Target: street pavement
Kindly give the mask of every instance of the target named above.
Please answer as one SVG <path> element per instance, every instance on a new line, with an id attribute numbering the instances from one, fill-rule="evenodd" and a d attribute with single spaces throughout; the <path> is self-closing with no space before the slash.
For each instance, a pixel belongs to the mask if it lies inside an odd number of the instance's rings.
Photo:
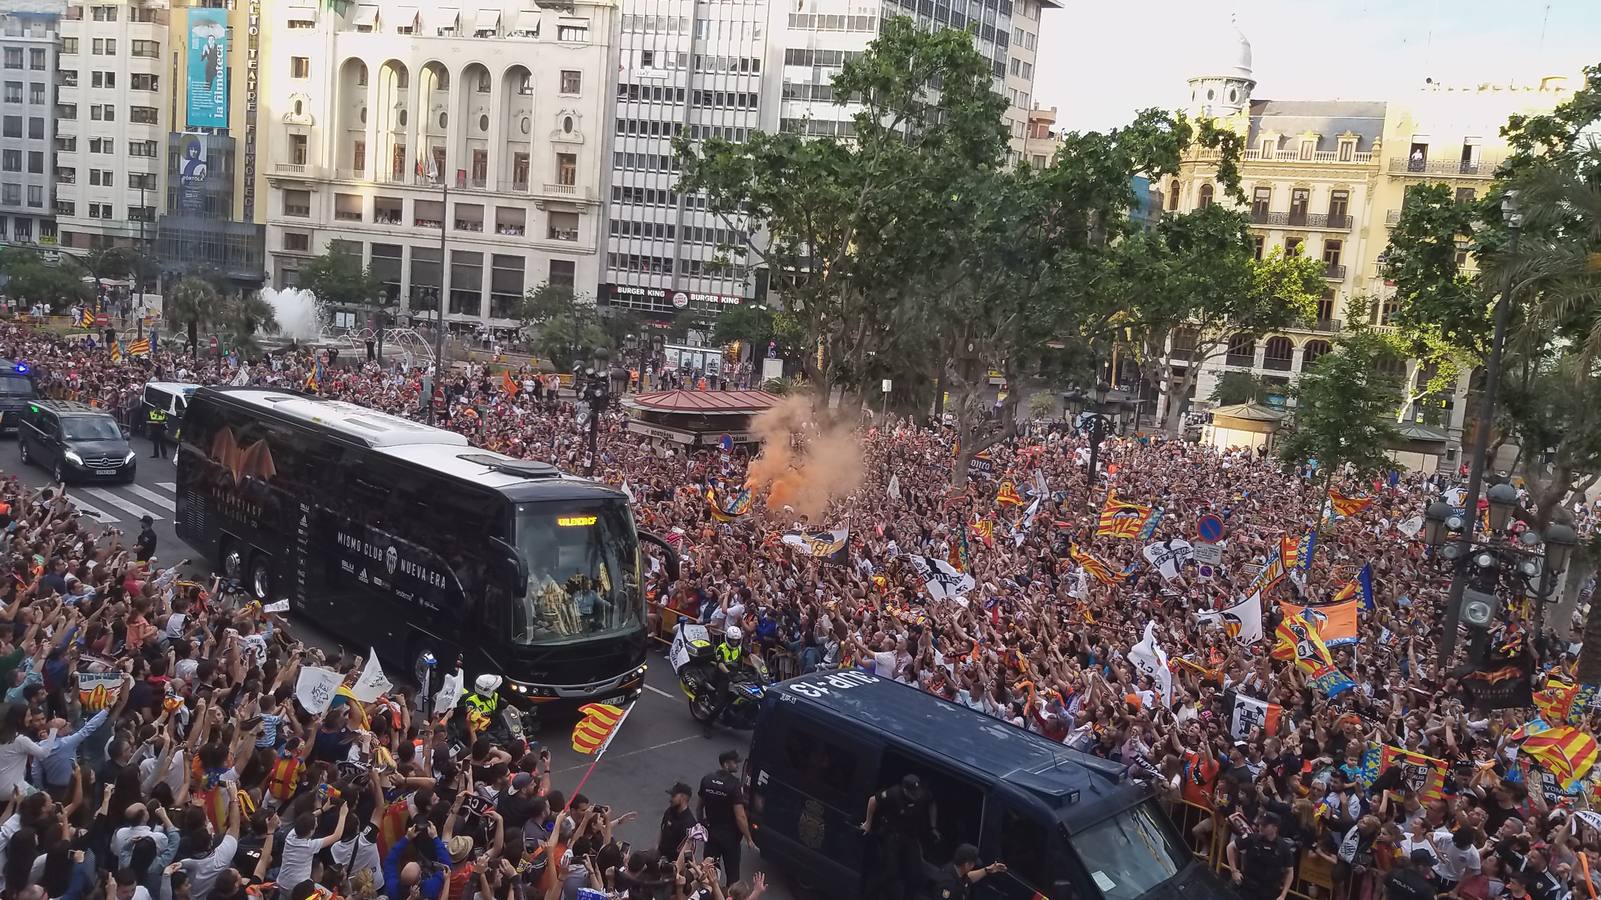
<path id="1" fill-rule="evenodd" d="M 684 780 L 698 791 L 700 779 L 716 768 L 718 755 L 728 748 L 748 752 L 749 733 L 720 728 L 707 729 L 692 719 L 664 653 L 665 644 L 652 647 L 644 692 L 598 766 L 583 785 L 582 792 L 596 802 L 610 805 L 615 812 L 638 811 L 638 817 L 618 829 L 619 836 L 637 849 L 655 848 L 659 822 L 673 784 Z M 135 484 L 68 485 L 67 494 L 87 520 L 123 530 L 123 545 L 131 546 L 140 529 L 140 516 L 151 515 L 157 537 L 157 566 L 166 566 L 191 558 L 194 576 L 204 577 L 217 568 L 217 561 L 203 559 L 174 533 L 176 474 L 171 458 L 151 459 L 149 442 L 135 437 L 132 444 L 140 456 Z M 544 723 L 537 739 L 552 752 L 553 787 L 570 795 L 588 771 L 591 759 L 572 750 L 570 739 L 571 721 Z M 0 438 L 0 471 L 36 488 L 50 485 L 50 476 L 43 468 L 22 465 L 14 437 Z M 334 652 L 339 644 L 338 637 L 319 631 L 312 621 L 298 617 L 295 624 L 303 639 Z M 768 900 L 791 900 L 796 896 L 779 874 L 769 871 Z M 746 850 L 745 875 L 764 870 L 759 852 Z"/>

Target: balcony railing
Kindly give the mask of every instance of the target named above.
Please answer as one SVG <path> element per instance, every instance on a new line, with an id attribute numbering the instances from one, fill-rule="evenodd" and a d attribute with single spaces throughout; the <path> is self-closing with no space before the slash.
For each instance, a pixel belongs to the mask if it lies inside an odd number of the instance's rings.
<path id="1" fill-rule="evenodd" d="M 468 183 L 470 187 L 477 189 L 484 189 L 487 185 L 487 178 L 483 176 L 478 176 L 470 179 Z"/>
<path id="2" fill-rule="evenodd" d="M 548 237 L 552 240 L 575 242 L 579 240 L 579 233 L 577 229 L 568 229 L 550 228 Z"/>
<path id="3" fill-rule="evenodd" d="M 1390 158 L 1388 168 L 1390 173 L 1407 173 L 1425 175 L 1441 175 L 1488 178 L 1493 177 L 1500 160 L 1481 159 L 1475 162 L 1459 160 L 1414 160 L 1404 156 Z"/>
<path id="4" fill-rule="evenodd" d="M 1308 156 L 1303 154 L 1297 149 L 1288 149 L 1263 152 L 1261 149 L 1247 149 L 1242 155 L 1243 159 L 1249 161 L 1262 161 L 1327 164 L 1366 165 L 1374 162 L 1372 153 L 1364 151 L 1348 153 L 1344 159 L 1340 151 L 1315 151 Z"/>
<path id="5" fill-rule="evenodd" d="M 1280 371 L 1290 371 L 1293 363 L 1293 358 L 1284 358 L 1264 357 L 1263 364 L 1264 369 Z"/>
<path id="6" fill-rule="evenodd" d="M 274 166 L 275 173 L 281 175 L 288 175 L 305 176 L 308 172 L 308 165 L 301 163 L 276 163 Z"/>
<path id="7" fill-rule="evenodd" d="M 1352 225 L 1352 217 L 1348 215 L 1333 215 L 1321 213 L 1272 212 L 1253 209 L 1250 214 L 1251 223 L 1258 225 L 1289 227 L 1301 227 L 1318 229 L 1349 230 Z"/>
<path id="8" fill-rule="evenodd" d="M 544 188 L 546 193 L 555 194 L 574 195 L 578 187 L 574 184 L 554 183 L 545 183 Z"/>
<path id="9" fill-rule="evenodd" d="M 1341 332 L 1343 325 L 1342 320 L 1330 319 L 1319 319 L 1312 323 L 1311 330 L 1318 332 L 1331 333 L 1337 333 Z"/>
<path id="10" fill-rule="evenodd" d="M 300 217 L 310 217 L 310 209 L 309 205 L 290 204 L 285 203 L 284 212 L 285 216 Z"/>
<path id="11" fill-rule="evenodd" d="M 1342 264 L 1326 264 L 1325 278 L 1332 280 L 1342 280 L 1346 277 L 1347 267 Z"/>
<path id="12" fill-rule="evenodd" d="M 483 222 L 480 220 L 471 220 L 459 218 L 455 220 L 454 229 L 458 231 L 479 232 L 483 232 Z"/>
<path id="13" fill-rule="evenodd" d="M 335 219 L 341 221 L 348 221 L 361 222 L 363 219 L 363 215 L 360 211 L 336 210 L 334 214 Z"/>
<path id="14" fill-rule="evenodd" d="M 1248 367 L 1254 367 L 1254 354 L 1242 354 L 1228 353 L 1225 357 L 1225 363 L 1231 366 Z"/>

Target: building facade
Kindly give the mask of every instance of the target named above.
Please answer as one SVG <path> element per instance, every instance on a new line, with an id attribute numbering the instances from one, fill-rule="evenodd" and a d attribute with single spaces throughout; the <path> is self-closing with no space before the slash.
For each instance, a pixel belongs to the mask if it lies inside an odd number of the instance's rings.
<path id="1" fill-rule="evenodd" d="M 52 204 L 56 67 L 60 19 L 66 5 L 58 0 L 3 0 L 0 5 L 0 127 L 0 226 L 0 242 L 51 245 L 56 241 Z"/>
<path id="2" fill-rule="evenodd" d="M 1392 286 L 1384 284 L 1380 262 L 1408 187 L 1423 182 L 1449 182 L 1465 200 L 1486 189 L 1506 151 L 1498 132 L 1511 113 L 1548 111 L 1567 96 L 1564 80 L 1548 78 L 1529 88 L 1482 87 L 1456 91 L 1431 84 L 1418 94 L 1382 101 L 1280 101 L 1256 99 L 1249 42 L 1233 28 L 1210 66 L 1192 79 L 1189 113 L 1238 132 L 1246 141 L 1240 177 L 1258 257 L 1273 251 L 1311 256 L 1323 261 L 1326 287 L 1311 325 L 1267 334 L 1238 333 L 1216 354 L 1200 359 L 1194 334 L 1181 329 L 1169 339 L 1176 373 L 1156 398 L 1159 415 L 1175 402 L 1196 402 L 1203 408 L 1224 372 L 1249 372 L 1270 386 L 1264 402 L 1283 408 L 1291 381 L 1331 347 L 1339 334 L 1357 323 L 1345 322 L 1353 297 L 1367 300 L 1365 325 L 1382 329 L 1394 311 Z M 1467 376 L 1463 373 L 1450 396 L 1416 397 L 1434 375 L 1414 361 L 1396 361 L 1394 374 L 1410 387 L 1408 402 L 1396 412 L 1399 421 L 1437 436 L 1444 444 L 1446 462 L 1455 460 L 1462 444 Z M 1216 181 L 1216 156 L 1193 151 L 1161 191 L 1167 211 L 1187 211 L 1215 202 L 1231 202 Z M 1174 392 L 1189 365 L 1199 367 L 1189 394 L 1181 399 Z"/>
<path id="3" fill-rule="evenodd" d="M 615 67 L 616 7 L 609 3 L 488 3 L 465 9 L 383 1 L 331 7 L 313 0 L 289 0 L 266 8 L 274 77 L 262 90 L 258 123 L 264 158 L 266 232 L 271 284 L 293 286 L 305 261 L 336 246 L 358 255 L 385 285 L 382 309 L 390 322 L 429 321 L 443 296 L 445 320 L 458 326 L 516 326 L 524 293 L 546 281 L 585 292 L 598 282 L 605 224 L 601 194 Z M 335 311 L 336 324 L 366 325 L 378 309 Z"/>
<path id="4" fill-rule="evenodd" d="M 56 73 L 55 194 L 54 210 L 60 245 L 71 252 L 118 245 L 145 251 L 155 235 L 169 125 L 170 76 L 166 64 L 170 11 L 165 0 L 69 0 L 60 24 L 59 58 Z"/>
<path id="5" fill-rule="evenodd" d="M 766 298 L 768 275 L 757 252 L 741 250 L 762 238 L 743 222 L 707 214 L 704 198 L 677 194 L 670 141 L 678 134 L 741 140 L 755 130 L 850 138 L 858 105 L 836 105 L 832 82 L 846 61 L 864 52 L 888 17 L 907 16 L 926 26 L 972 29 L 975 46 L 991 66 L 995 90 L 1008 99 L 1009 161 L 1028 159 L 1032 117 L 1044 113 L 1031 105 L 1041 14 L 1060 5 L 1054 0 L 819 0 L 796 7 L 757 0 L 716 4 L 686 0 L 623 0 L 608 183 L 608 251 L 597 295 L 602 303 L 666 317 L 688 307 L 703 315 Z"/>

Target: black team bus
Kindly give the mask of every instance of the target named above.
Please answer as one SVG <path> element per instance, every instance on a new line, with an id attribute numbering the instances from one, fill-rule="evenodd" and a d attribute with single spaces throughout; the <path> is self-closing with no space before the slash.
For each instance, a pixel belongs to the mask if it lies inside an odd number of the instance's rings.
<path id="1" fill-rule="evenodd" d="M 201 388 L 189 399 L 177 464 L 177 533 L 264 603 L 287 598 L 295 612 L 407 672 L 417 672 L 425 654 L 432 654 L 443 672 L 461 657 L 468 688 L 479 674 L 494 673 L 506 679 L 501 693 L 520 708 L 551 712 L 587 702 L 625 703 L 642 690 L 647 637 L 640 540 L 660 544 L 671 569 L 677 557 L 659 537 L 637 533 L 626 496 L 594 481 L 568 476 L 550 466 L 471 447 L 464 436 L 352 404 L 259 388 Z"/>

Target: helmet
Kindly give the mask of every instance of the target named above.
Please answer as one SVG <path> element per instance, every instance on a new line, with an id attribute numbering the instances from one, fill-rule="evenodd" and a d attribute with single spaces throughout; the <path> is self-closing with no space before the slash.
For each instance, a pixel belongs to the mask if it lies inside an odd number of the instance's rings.
<path id="1" fill-rule="evenodd" d="M 496 692 L 503 682 L 502 677 L 492 674 L 486 673 L 478 677 L 475 682 L 475 689 L 477 693 L 484 694 L 490 694 Z"/>
<path id="2" fill-rule="evenodd" d="M 725 642 L 730 643 L 736 643 L 742 640 L 743 636 L 743 632 L 738 626 L 730 625 L 725 632 Z"/>

